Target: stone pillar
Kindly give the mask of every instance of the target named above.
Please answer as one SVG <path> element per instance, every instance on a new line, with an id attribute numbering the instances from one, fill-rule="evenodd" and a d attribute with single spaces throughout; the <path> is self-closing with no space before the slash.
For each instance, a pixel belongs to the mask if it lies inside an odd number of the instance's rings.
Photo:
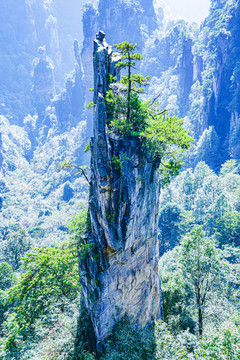
<path id="1" fill-rule="evenodd" d="M 91 180 L 89 210 L 91 221 L 91 230 L 87 242 L 94 242 L 94 248 L 86 258 L 80 261 L 80 272 L 82 295 L 94 329 L 97 345 L 97 349 L 101 349 L 101 343 L 108 336 L 109 330 L 127 313 L 132 322 L 143 327 L 149 323 L 162 317 L 160 280 L 158 271 L 159 247 L 157 234 L 159 199 L 160 188 L 157 173 L 158 165 L 151 156 L 147 157 L 142 150 L 141 140 L 136 137 L 120 138 L 113 133 L 109 133 L 104 98 L 107 88 L 107 72 L 116 75 L 116 68 L 114 64 L 119 60 L 119 56 L 113 54 L 112 49 L 107 43 L 103 32 L 99 32 L 94 43 L 94 136 L 91 143 L 92 156 L 91 161 Z M 121 158 L 121 166 L 117 167 L 112 161 L 113 157 Z"/>
<path id="2" fill-rule="evenodd" d="M 51 60 L 46 54 L 46 50 L 45 46 L 43 46 L 38 48 L 39 58 L 34 60 L 33 77 L 33 93 L 34 101 L 39 118 L 43 120 L 45 116 L 45 112 L 46 108 L 50 105 L 52 99 L 55 94 L 54 68 Z"/>

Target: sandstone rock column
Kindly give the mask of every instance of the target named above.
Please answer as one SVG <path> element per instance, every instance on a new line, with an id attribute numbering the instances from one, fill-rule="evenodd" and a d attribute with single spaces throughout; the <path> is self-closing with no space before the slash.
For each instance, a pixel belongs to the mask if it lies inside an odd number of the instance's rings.
<path id="1" fill-rule="evenodd" d="M 42 120 L 44 119 L 46 107 L 50 105 L 51 100 L 55 94 L 54 67 L 50 58 L 46 54 L 46 50 L 45 46 L 43 46 L 38 48 L 39 58 L 34 60 L 33 77 L 33 93 L 34 101 L 39 118 Z"/>
<path id="2" fill-rule="evenodd" d="M 115 64 L 119 59 L 119 55 L 114 54 L 111 47 L 106 43 L 104 32 L 99 32 L 94 43 L 94 136 L 91 142 L 92 157 L 91 162 L 91 180 L 89 210 L 91 221 L 91 232 L 87 241 L 94 243 L 94 248 L 88 256 L 80 262 L 80 272 L 82 295 L 92 323 L 98 348 L 103 340 L 108 336 L 110 330 L 125 314 L 129 315 L 133 322 L 143 327 L 150 322 L 162 317 L 160 281 L 158 271 L 159 246 L 157 237 L 159 186 L 157 171 L 158 164 L 149 156 L 144 155 L 140 138 L 135 137 L 121 138 L 109 132 L 106 115 L 104 98 L 107 88 L 107 74 L 117 75 Z M 121 167 L 114 164 L 113 158 L 121 159 Z"/>

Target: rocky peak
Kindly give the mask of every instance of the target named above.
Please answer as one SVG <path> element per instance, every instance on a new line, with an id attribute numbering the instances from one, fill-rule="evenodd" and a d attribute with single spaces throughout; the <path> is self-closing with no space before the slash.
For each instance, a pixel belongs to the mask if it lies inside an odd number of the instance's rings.
<path id="1" fill-rule="evenodd" d="M 91 229 L 88 241 L 93 243 L 94 247 L 89 256 L 80 262 L 80 272 L 82 295 L 87 310 L 90 317 L 96 340 L 97 349 L 100 350 L 102 341 L 109 335 L 109 331 L 125 314 L 129 315 L 133 323 L 139 324 L 143 327 L 152 321 L 162 317 L 160 282 L 158 270 L 159 246 L 157 236 L 159 196 L 160 189 L 157 174 L 157 163 L 151 158 L 147 158 L 142 151 L 140 139 L 136 137 L 120 138 L 108 130 L 104 98 L 107 88 L 107 74 L 116 75 L 117 71 L 115 64 L 119 59 L 112 51 L 112 47 L 107 44 L 104 32 L 99 32 L 94 43 L 94 136 L 91 142 L 91 181 L 89 205 L 89 212 L 91 220 Z M 114 158 L 119 160 L 115 165 Z"/>
<path id="2" fill-rule="evenodd" d="M 54 67 L 50 58 L 46 54 L 46 50 L 45 46 L 40 46 L 38 50 L 39 57 L 34 61 L 33 74 L 33 93 L 34 101 L 39 118 L 43 119 L 45 115 L 45 111 L 46 107 L 50 105 L 51 100 L 55 93 Z"/>
<path id="3" fill-rule="evenodd" d="M 82 52 L 83 74 L 83 80 L 86 91 L 85 95 L 86 105 L 91 101 L 91 94 L 88 89 L 93 87 L 93 82 L 94 76 L 92 66 L 92 40 L 99 28 L 108 34 L 108 38 L 111 43 L 116 44 L 127 40 L 132 43 L 137 43 L 140 53 L 144 47 L 144 43 L 148 35 L 151 35 L 153 31 L 157 28 L 157 19 L 154 7 L 153 6 L 153 1 L 139 0 L 120 0 L 116 2 L 109 0 L 100 0 L 96 10 L 93 5 L 86 5 L 85 11 L 83 17 L 83 26 L 84 40 Z M 92 134 L 92 120 L 91 115 L 87 114 L 88 134 Z"/>

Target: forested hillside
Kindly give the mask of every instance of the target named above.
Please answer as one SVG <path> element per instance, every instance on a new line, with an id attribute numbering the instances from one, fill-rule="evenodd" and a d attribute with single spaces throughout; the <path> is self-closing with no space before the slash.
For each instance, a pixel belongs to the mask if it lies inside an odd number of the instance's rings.
<path id="1" fill-rule="evenodd" d="M 240 52 L 239 25 L 240 4 L 238 0 L 212 0 L 208 17 L 199 25 L 172 17 L 165 3 L 146 0 L 89 1 L 33 0 L 4 1 L 0 6 L 0 273 L 0 359 L 102 359 L 177 359 L 240 359 L 240 177 L 239 56 Z"/>

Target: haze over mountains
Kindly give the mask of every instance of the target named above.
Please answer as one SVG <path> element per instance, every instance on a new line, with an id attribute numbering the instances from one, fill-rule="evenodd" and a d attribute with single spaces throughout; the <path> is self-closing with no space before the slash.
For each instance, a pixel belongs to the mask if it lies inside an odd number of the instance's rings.
<path id="1" fill-rule="evenodd" d="M 163 293 L 173 299 L 172 307 L 166 310 L 168 325 L 172 330 L 170 344 L 187 344 L 186 348 L 191 350 L 198 343 L 196 315 L 187 297 L 194 299 L 186 283 L 182 288 L 178 271 L 179 255 L 178 250 L 183 237 L 196 226 L 202 226 L 207 238 L 215 236 L 218 248 L 228 247 L 226 260 L 235 266 L 239 261 L 240 217 L 240 172 L 239 167 L 240 149 L 240 6 L 237 0 L 211 0 L 211 6 L 208 1 L 166 0 L 156 0 L 158 6 L 149 0 L 102 0 L 87 3 L 77 0 L 8 0 L 0 4 L 0 259 L 19 271 L 20 257 L 33 247 L 48 246 L 52 249 L 69 238 L 68 221 L 87 205 L 89 196 L 89 184 L 85 177 L 75 176 L 78 167 L 90 165 L 89 141 L 93 133 L 93 111 L 87 107 L 93 101 L 93 41 L 100 29 L 106 33 L 106 41 L 112 45 L 126 40 L 138 44 L 137 50 L 144 56 L 138 70 L 145 76 L 151 75 L 151 81 L 142 97 L 144 101 L 157 99 L 161 110 L 168 110 L 169 115 L 184 119 L 184 125 L 194 138 L 191 148 L 185 152 L 182 172 L 166 189 L 161 191 L 158 228 L 164 282 Z M 3 321 L 8 319 L 9 329 L 18 329 L 3 304 L 0 323 L 0 358 L 45 359 L 52 351 L 56 359 L 67 358 L 67 351 L 73 355 L 75 330 L 78 308 L 77 299 L 73 306 L 68 302 L 62 314 L 52 300 L 51 318 L 38 318 L 32 327 L 40 329 L 36 336 L 26 342 L 23 335 L 16 332 L 16 342 L 10 355 L 4 343 L 8 343 L 7 332 L 1 328 Z M 225 321 L 232 321 L 230 327 L 235 325 L 234 319 L 239 318 L 237 294 L 219 297 L 219 334 L 225 334 Z M 211 316 L 217 309 L 208 307 L 209 320 L 207 327 L 211 338 L 211 329 L 215 329 L 217 315 Z M 17 266 L 5 250 L 11 246 L 16 250 Z M 106 227 L 113 228 L 111 213 L 100 221 Z M 109 344 L 107 356 L 103 360 L 116 359 L 115 351 Z M 92 256 L 91 263 L 99 276 L 98 257 Z M 149 217 L 148 225 L 152 222 L 151 205 L 143 209 Z M 121 209 L 120 214 L 128 213 L 127 199 Z M 99 287 L 99 279 L 95 278 L 92 290 Z M 134 246 L 128 256 L 135 259 Z M 120 334 L 120 349 L 125 336 Z M 123 267 L 125 260 L 121 258 L 118 265 Z M 69 346 L 62 342 L 64 335 Z M 70 163 L 75 165 L 76 172 L 71 168 Z M 131 272 L 129 279 L 135 280 Z M 65 162 L 66 167 L 58 165 Z M 96 163 L 94 171 L 98 174 Z M 116 278 L 115 285 L 120 284 Z"/>

